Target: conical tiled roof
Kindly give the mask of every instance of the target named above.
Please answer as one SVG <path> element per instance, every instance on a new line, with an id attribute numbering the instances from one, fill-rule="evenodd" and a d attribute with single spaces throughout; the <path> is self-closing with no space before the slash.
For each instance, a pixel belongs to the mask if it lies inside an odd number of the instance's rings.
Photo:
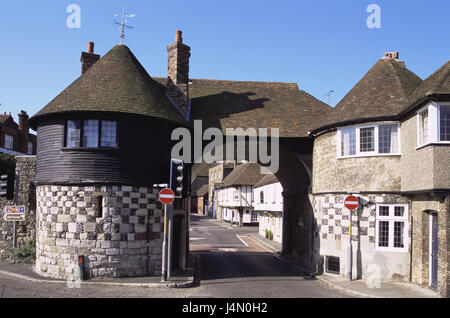
<path id="1" fill-rule="evenodd" d="M 113 48 L 45 107 L 30 119 L 30 124 L 35 125 L 37 119 L 46 115 L 65 112 L 91 111 L 114 112 L 143 115 L 185 124 L 185 119 L 165 95 L 165 87 L 153 80 L 126 45 L 118 45 Z"/>
<path id="2" fill-rule="evenodd" d="M 404 63 L 395 59 L 380 59 L 336 106 L 329 114 L 325 124 L 319 126 L 312 132 L 317 132 L 325 128 L 341 125 L 372 120 L 378 120 L 398 115 L 402 110 L 410 104 L 414 90 L 421 84 L 422 80 L 416 75 L 405 67 Z"/>
<path id="3" fill-rule="evenodd" d="M 435 72 L 422 82 L 422 84 L 415 89 L 413 96 L 413 102 L 431 95 L 448 94 L 450 95 L 450 60 L 449 60 Z"/>

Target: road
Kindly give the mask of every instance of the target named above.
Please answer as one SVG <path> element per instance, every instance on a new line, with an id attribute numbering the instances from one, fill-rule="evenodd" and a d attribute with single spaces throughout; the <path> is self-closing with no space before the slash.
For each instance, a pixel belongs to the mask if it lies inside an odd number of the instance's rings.
<path id="1" fill-rule="evenodd" d="M 299 271 L 282 261 L 262 245 L 258 245 L 249 234 L 257 234 L 258 228 L 254 227 L 233 228 L 228 224 L 203 216 L 193 214 L 191 218 L 191 227 L 190 231 L 191 243 L 191 252 L 201 256 L 201 284 L 200 288 L 203 294 L 213 297 L 236 297 L 240 298 L 253 297 L 283 298 L 330 297 L 348 297 L 326 287 L 318 281 L 302 275 Z"/>
<path id="2" fill-rule="evenodd" d="M 0 298 L 132 298 L 271 298 L 348 297 L 328 288 L 317 280 L 312 280 L 300 274 L 293 268 L 280 261 L 277 257 L 254 242 L 249 235 L 257 231 L 256 227 L 233 228 L 225 224 L 207 217 L 200 217 L 193 215 L 191 225 L 191 248 L 192 252 L 200 255 L 202 271 L 200 287 L 179 289 L 173 288 L 149 288 L 126 286 L 82 285 L 81 288 L 70 288 L 64 284 L 30 282 L 22 279 L 0 274 Z"/>

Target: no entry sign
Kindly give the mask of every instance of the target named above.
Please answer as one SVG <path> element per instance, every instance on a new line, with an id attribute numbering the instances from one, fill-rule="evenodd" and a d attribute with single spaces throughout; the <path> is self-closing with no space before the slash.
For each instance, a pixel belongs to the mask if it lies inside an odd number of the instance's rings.
<path id="1" fill-rule="evenodd" d="M 175 197 L 175 194 L 171 189 L 167 188 L 166 188 L 161 190 L 158 196 L 159 199 L 162 203 L 167 205 L 172 203 L 173 202 Z"/>
<path id="2" fill-rule="evenodd" d="M 357 209 L 359 201 L 357 200 L 359 199 L 354 196 L 347 196 L 344 201 L 344 204 L 346 208 L 350 210 L 354 210 Z"/>

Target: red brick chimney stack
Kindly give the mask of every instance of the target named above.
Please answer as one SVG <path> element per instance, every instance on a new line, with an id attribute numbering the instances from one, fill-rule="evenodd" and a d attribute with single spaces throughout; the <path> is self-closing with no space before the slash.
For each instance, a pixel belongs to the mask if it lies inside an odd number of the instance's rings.
<path id="1" fill-rule="evenodd" d="M 89 42 L 88 44 L 88 48 L 87 52 L 82 52 L 81 58 L 82 66 L 82 74 L 84 73 L 93 65 L 100 59 L 100 55 L 94 54 L 94 46 L 95 46 L 94 42 Z"/>
<path id="2" fill-rule="evenodd" d="M 168 71 L 167 94 L 171 99 L 181 110 L 185 115 L 187 117 L 189 110 L 189 69 L 190 47 L 184 44 L 183 45 L 182 32 L 177 29 L 175 36 L 175 42 L 171 44 L 167 47 L 168 55 Z"/>

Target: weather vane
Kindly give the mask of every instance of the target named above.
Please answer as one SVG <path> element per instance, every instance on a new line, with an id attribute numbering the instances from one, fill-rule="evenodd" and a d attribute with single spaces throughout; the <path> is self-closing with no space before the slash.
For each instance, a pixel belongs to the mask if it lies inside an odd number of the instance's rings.
<path id="1" fill-rule="evenodd" d="M 120 24 L 117 20 L 118 14 L 115 14 L 115 17 L 114 24 L 119 25 L 121 33 L 120 37 L 121 39 L 121 43 L 122 45 L 125 37 L 125 28 L 132 29 L 134 27 L 127 25 L 127 20 L 128 18 L 132 18 L 136 16 L 136 14 L 126 14 L 125 11 L 125 6 L 123 9 L 122 17 L 122 21 Z"/>

